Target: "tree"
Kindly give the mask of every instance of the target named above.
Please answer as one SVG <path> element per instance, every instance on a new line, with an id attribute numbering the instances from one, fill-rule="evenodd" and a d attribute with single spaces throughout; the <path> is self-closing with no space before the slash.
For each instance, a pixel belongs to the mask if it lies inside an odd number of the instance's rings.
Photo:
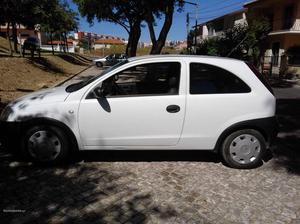
<path id="1" fill-rule="evenodd" d="M 12 27 L 12 37 L 14 44 L 14 51 L 16 52 L 18 51 L 17 46 L 18 43 L 17 38 L 17 26 L 18 24 L 22 24 L 29 27 L 34 27 L 39 18 L 39 11 L 38 9 L 39 5 L 43 4 L 48 1 L 44 0 L 39 1 L 29 0 L 2 0 L 0 7 L 0 8 L 2 15 L 2 19 L 1 20 L 7 23 L 7 27 L 8 33 L 9 34 L 10 27 Z M 8 40 L 10 43 L 10 40 L 8 36 Z"/>
<path id="2" fill-rule="evenodd" d="M 150 36 L 152 43 L 152 48 L 150 54 L 160 54 L 165 44 L 167 36 L 172 25 L 173 19 L 173 15 L 176 7 L 178 7 L 178 10 L 181 11 L 184 4 L 184 1 L 180 0 L 167 0 L 163 1 L 157 0 L 153 0 L 149 1 L 145 0 L 144 2 L 146 11 L 145 12 L 145 20 L 148 26 Z M 162 19 L 160 18 L 164 17 L 164 22 L 157 39 L 154 29 L 154 27 L 156 24 L 155 20 L 158 19 Z"/>
<path id="3" fill-rule="evenodd" d="M 67 2 L 65 2 L 60 5 L 58 5 L 58 10 L 57 12 L 59 17 L 61 18 L 58 25 L 59 28 L 58 31 L 62 37 L 64 41 L 65 44 L 64 51 L 67 49 L 68 52 L 67 34 L 71 31 L 77 30 L 78 28 L 78 22 L 77 13 L 71 10 L 68 5 Z"/>
<path id="4" fill-rule="evenodd" d="M 14 44 L 14 51 L 17 52 L 18 51 L 17 46 L 18 43 L 17 38 L 17 25 L 21 24 L 29 28 L 33 28 L 37 24 L 42 24 L 44 29 L 53 32 L 57 30 L 64 30 L 64 32 L 72 30 L 76 26 L 75 13 L 68 8 L 67 3 L 56 0 L 41 0 L 37 1 L 33 0 L 2 0 L 0 7 L 1 12 L 0 21 L 8 24 L 7 29 L 9 33 L 10 27 L 12 27 L 12 37 Z M 8 40 L 10 43 L 9 34 L 8 36 Z"/>
<path id="5" fill-rule="evenodd" d="M 123 27 L 129 35 L 128 39 L 128 43 L 126 49 L 126 53 L 130 56 L 135 56 L 139 39 L 141 34 L 141 24 L 143 20 L 144 16 L 144 11 L 142 1 L 134 0 L 119 1 L 117 0 L 73 0 L 77 5 L 82 16 L 86 16 L 88 22 L 92 25 L 95 18 L 99 21 L 106 21 L 114 23 L 119 25 Z"/>
<path id="6" fill-rule="evenodd" d="M 41 29 L 46 32 L 49 33 L 52 49 L 52 54 L 54 54 L 53 41 L 53 35 L 58 35 L 58 36 L 63 38 L 64 42 L 67 47 L 67 39 L 66 37 L 69 32 L 77 29 L 78 27 L 78 22 L 77 13 L 76 13 L 70 9 L 68 4 L 66 2 L 62 2 L 62 3 L 58 0 L 51 0 L 42 6 L 46 8 L 40 8 L 41 16 L 40 20 L 41 24 Z"/>
<path id="7" fill-rule="evenodd" d="M 93 21 L 96 17 L 100 21 L 106 21 L 118 24 L 126 30 L 128 34 L 128 43 L 126 49 L 126 53 L 130 56 L 135 56 L 139 39 L 141 34 L 141 27 L 145 21 L 147 23 L 153 45 L 151 50 L 151 54 L 159 54 L 165 44 L 165 42 L 173 21 L 173 15 L 175 8 L 181 9 L 184 2 L 183 0 L 167 0 L 163 1 L 157 0 L 125 0 L 121 1 L 115 0 L 74 0 L 77 5 L 82 16 L 86 16 L 89 23 L 93 25 Z M 164 21 L 163 26 L 157 39 L 154 29 L 156 25 L 156 20 L 161 18 L 164 17 Z"/>
<path id="8" fill-rule="evenodd" d="M 261 57 L 264 50 L 263 46 L 268 34 L 270 31 L 270 24 L 265 18 L 256 19 L 250 20 L 249 24 L 238 25 L 232 28 L 225 31 L 223 35 L 224 36 L 211 38 L 205 40 L 197 46 L 197 54 L 210 55 L 218 56 L 229 57 L 245 60 L 250 60 L 256 65 L 258 65 Z"/>

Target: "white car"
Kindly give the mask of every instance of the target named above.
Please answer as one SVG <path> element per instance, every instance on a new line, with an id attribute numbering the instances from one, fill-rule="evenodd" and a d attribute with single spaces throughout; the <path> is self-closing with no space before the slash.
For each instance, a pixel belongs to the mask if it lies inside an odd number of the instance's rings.
<path id="1" fill-rule="evenodd" d="M 111 54 L 102 58 L 98 58 L 93 60 L 93 65 L 94 63 L 97 67 L 110 66 L 114 65 L 120 62 L 128 60 L 126 54 Z"/>
<path id="2" fill-rule="evenodd" d="M 23 97 L 9 104 L 2 113 L 1 117 L 4 142 L 9 143 L 7 139 L 13 139 L 10 143 L 19 143 L 15 148 L 20 148 L 23 153 L 34 161 L 50 163 L 62 162 L 76 150 L 209 150 L 219 153 L 228 165 L 235 168 L 251 168 L 259 165 L 268 146 L 277 133 L 275 113 L 275 98 L 270 87 L 259 73 L 251 66 L 242 61 L 231 59 L 202 56 L 161 55 L 131 58 L 110 68 L 101 74 L 87 81 L 64 87 L 43 90 Z"/>

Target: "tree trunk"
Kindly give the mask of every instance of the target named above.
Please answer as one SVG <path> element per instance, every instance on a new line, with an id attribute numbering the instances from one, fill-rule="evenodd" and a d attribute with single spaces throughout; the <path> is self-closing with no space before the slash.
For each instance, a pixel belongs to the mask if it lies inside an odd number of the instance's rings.
<path id="1" fill-rule="evenodd" d="M 52 31 L 50 34 L 51 45 L 52 49 L 52 53 L 54 56 L 54 51 L 53 42 Z"/>
<path id="2" fill-rule="evenodd" d="M 153 39 L 152 42 L 152 48 L 150 54 L 160 54 L 165 44 L 166 39 L 172 24 L 173 20 L 174 6 L 174 2 L 172 1 L 171 0 L 168 6 L 167 6 L 165 14 L 165 18 L 163 26 L 160 32 L 159 36 L 157 40 L 153 42 Z M 150 34 L 155 31 L 154 30 L 153 26 L 153 22 L 148 22 L 150 23 L 147 23 L 149 28 Z M 153 38 L 153 33 L 151 38 L 152 40 Z"/>
<path id="3" fill-rule="evenodd" d="M 10 52 L 10 56 L 14 55 L 13 54 L 11 43 L 10 38 L 9 32 L 10 28 L 9 29 L 10 23 L 9 21 L 7 24 L 7 39 L 9 47 Z"/>
<path id="4" fill-rule="evenodd" d="M 60 40 L 60 44 L 63 48 L 63 52 L 66 53 L 66 49 L 65 40 L 63 33 L 61 33 L 59 34 Z M 63 41 L 60 39 L 63 38 Z M 62 43 L 64 44 L 61 44 Z"/>
<path id="5" fill-rule="evenodd" d="M 18 46 L 17 33 L 17 29 L 16 24 L 14 21 L 12 24 L 12 31 L 14 46 L 14 50 L 17 54 L 18 50 Z"/>
<path id="6" fill-rule="evenodd" d="M 138 44 L 141 34 L 141 21 L 137 21 L 133 23 L 130 29 L 129 37 L 128 42 L 126 49 L 126 53 L 129 57 L 133 57 L 136 56 L 137 48 Z"/>
<path id="7" fill-rule="evenodd" d="M 130 56 L 129 55 L 129 50 L 131 46 L 132 38 L 132 31 L 131 33 L 132 28 L 130 28 L 129 37 L 128 38 L 128 42 L 126 48 L 126 55 Z"/>
<path id="8" fill-rule="evenodd" d="M 69 52 L 68 44 L 66 32 L 64 34 L 66 46 L 67 52 Z"/>

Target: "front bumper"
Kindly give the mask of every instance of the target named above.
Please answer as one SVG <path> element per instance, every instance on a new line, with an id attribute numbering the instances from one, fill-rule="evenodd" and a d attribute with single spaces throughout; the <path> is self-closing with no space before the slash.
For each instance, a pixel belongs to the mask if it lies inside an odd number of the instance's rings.
<path id="1" fill-rule="evenodd" d="M 21 123 L 19 122 L 12 122 L 0 121 L 0 139 L 1 147 L 5 148 L 3 149 L 8 149 L 15 148 L 15 146 L 19 145 L 20 141 L 21 131 Z"/>

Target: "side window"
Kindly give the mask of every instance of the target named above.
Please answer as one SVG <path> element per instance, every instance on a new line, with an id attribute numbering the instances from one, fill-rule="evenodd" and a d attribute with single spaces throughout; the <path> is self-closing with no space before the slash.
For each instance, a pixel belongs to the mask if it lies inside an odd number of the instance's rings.
<path id="1" fill-rule="evenodd" d="M 178 94 L 179 90 L 180 69 L 181 65 L 177 62 L 164 62 L 162 63 L 154 63 L 139 65 L 125 70 L 109 78 L 103 82 L 102 86 L 108 94 L 106 96 L 120 96 L 153 95 L 174 95 Z"/>
<path id="2" fill-rule="evenodd" d="M 251 88 L 235 75 L 228 71 L 218 67 L 211 65 L 199 63 L 190 63 L 190 94 L 219 94 L 242 93 L 246 93 L 251 92 Z"/>

